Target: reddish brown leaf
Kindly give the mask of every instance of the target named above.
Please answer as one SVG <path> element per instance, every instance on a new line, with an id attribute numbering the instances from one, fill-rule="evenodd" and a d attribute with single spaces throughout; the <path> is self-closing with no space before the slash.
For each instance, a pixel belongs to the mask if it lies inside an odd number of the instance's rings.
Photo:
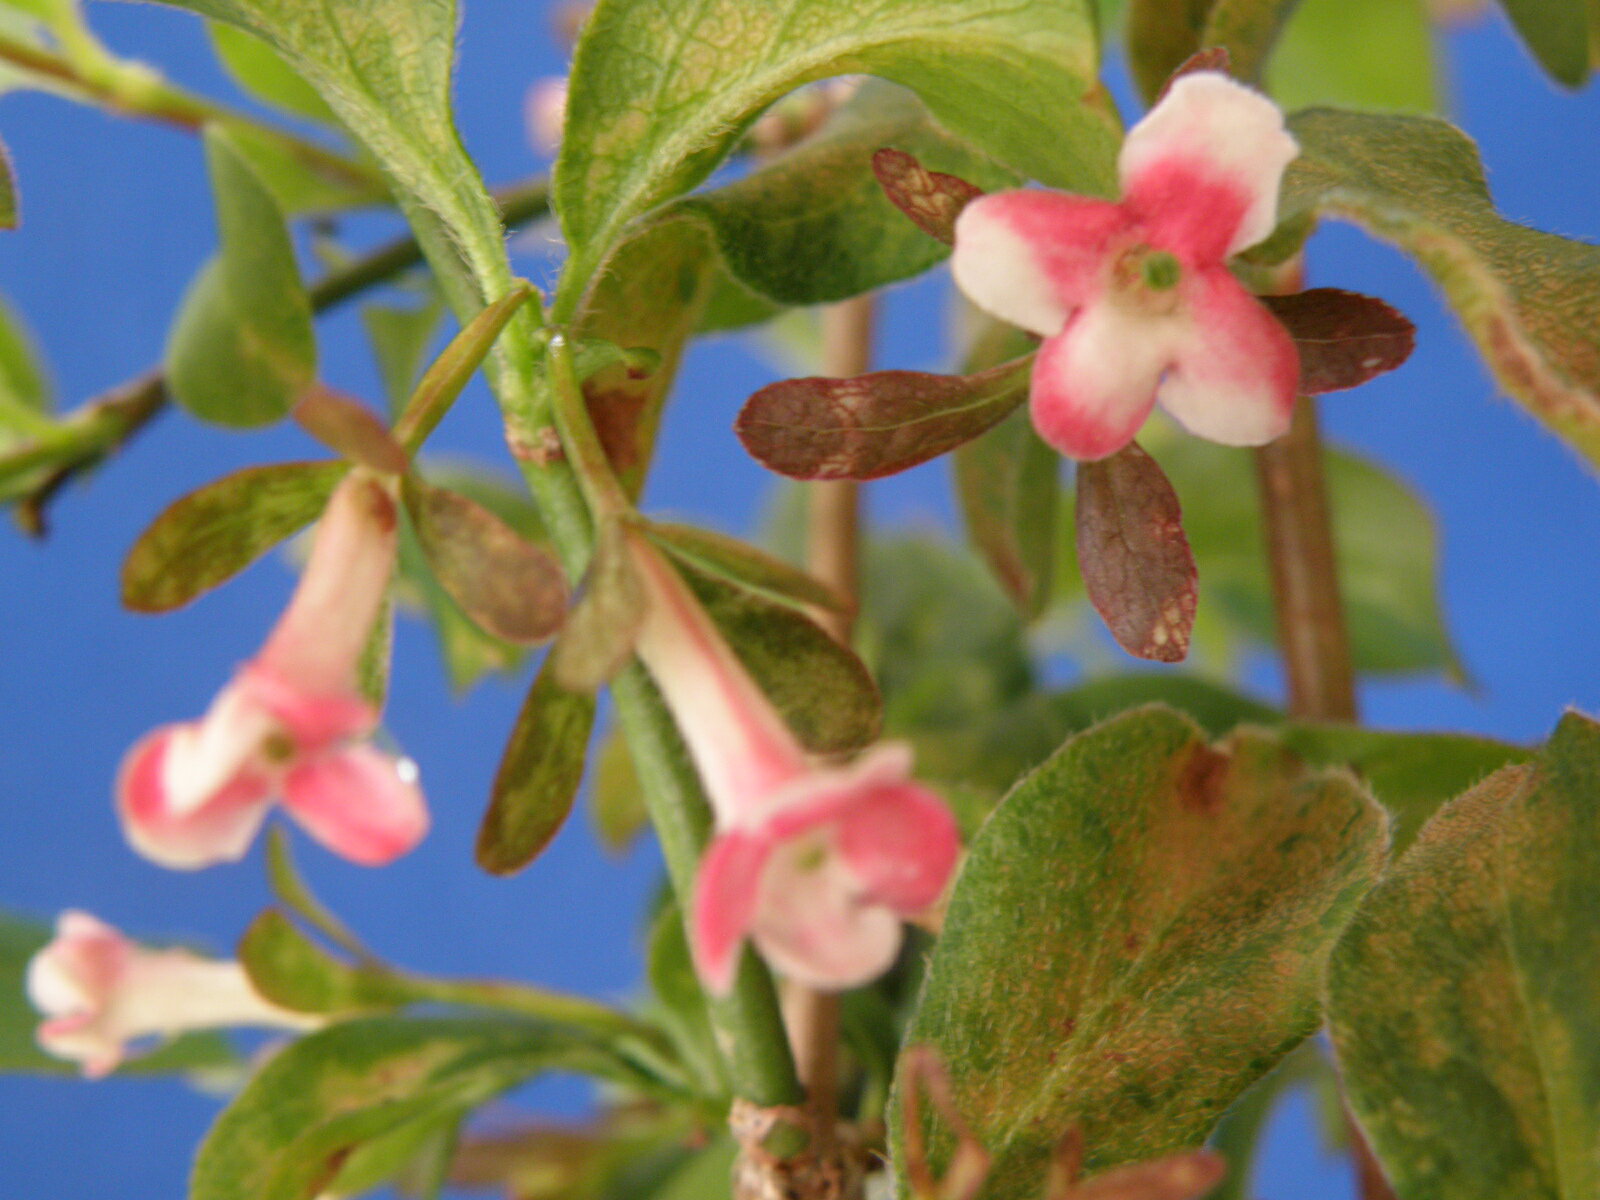
<path id="1" fill-rule="evenodd" d="M 1164 99 L 1174 83 L 1187 74 L 1206 71 L 1229 73 L 1231 64 L 1231 56 L 1227 47 L 1215 46 L 1202 49 L 1193 54 L 1175 69 L 1162 87 L 1155 101 L 1157 103 Z"/>
<path id="2" fill-rule="evenodd" d="M 325 446 L 350 461 L 387 474 L 403 474 L 409 465 L 408 456 L 380 418 L 359 401 L 318 384 L 307 392 L 292 411 L 292 416 L 305 432 Z"/>
<path id="3" fill-rule="evenodd" d="M 912 154 L 885 147 L 875 153 L 872 161 L 873 171 L 889 200 L 923 231 L 946 244 L 954 244 L 954 222 L 966 205 L 984 193 L 982 189 L 956 176 L 928 170 Z"/>
<path id="4" fill-rule="evenodd" d="M 569 590 L 560 565 L 548 551 L 529 542 L 493 513 L 459 493 L 429 485 L 412 475 L 405 478 L 404 498 L 425 556 L 443 588 L 482 629 L 507 641 L 526 645 L 553 636 L 565 614 Z"/>
<path id="5" fill-rule="evenodd" d="M 1198 1150 L 1113 1169 L 1098 1175 L 1050 1200 L 1197 1200 L 1217 1185 L 1226 1174 L 1226 1162 L 1218 1155 L 1206 1150 Z"/>
<path id="6" fill-rule="evenodd" d="M 747 401 L 736 422 L 736 432 L 748 451 L 768 468 L 797 479 L 872 479 L 900 472 L 960 446 L 994 426 L 1026 399 L 1032 363 L 1031 355 L 970 376 L 950 376 L 908 371 L 883 371 L 849 379 L 807 378 L 788 380 L 761 389 Z"/>
<path id="7" fill-rule="evenodd" d="M 1077 469 L 1077 542 L 1080 568 L 1089 598 L 1120 645 L 1134 656 L 1174 663 L 1186 658 L 1196 609 L 1198 581 L 1194 558 L 1182 527 L 1179 500 L 1163 471 L 1136 443 L 1132 443 L 1108 459 L 1080 464 Z"/>
<path id="8" fill-rule="evenodd" d="M 1339 289 L 1319 288 L 1286 295 L 1259 297 L 1293 336 L 1300 355 L 1301 376 L 1298 390 L 1307 396 L 1351 388 L 1401 365 L 1411 354 L 1415 340 L 1415 327 L 1408 318 L 1380 299 Z"/>

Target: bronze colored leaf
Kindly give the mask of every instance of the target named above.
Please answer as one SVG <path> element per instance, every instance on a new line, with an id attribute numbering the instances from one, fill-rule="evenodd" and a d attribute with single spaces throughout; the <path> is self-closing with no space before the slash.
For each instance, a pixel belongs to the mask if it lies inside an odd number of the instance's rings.
<path id="1" fill-rule="evenodd" d="M 1339 289 L 1319 288 L 1291 294 L 1261 296 L 1260 300 L 1280 321 L 1294 339 L 1300 360 L 1300 393 L 1314 395 L 1355 387 L 1378 375 L 1397 368 L 1410 356 L 1415 344 L 1415 325 L 1404 315 L 1380 299 Z"/>
<path id="2" fill-rule="evenodd" d="M 1162 469 L 1135 443 L 1108 458 L 1078 465 L 1076 519 L 1079 566 L 1089 598 L 1120 645 L 1134 656 L 1165 662 L 1178 662 L 1187 656 L 1198 596 L 1198 578 L 1194 558 L 1183 530 L 1178 498 Z"/>
<path id="3" fill-rule="evenodd" d="M 873 171 L 889 200 L 924 232 L 948 245 L 954 244 L 954 222 L 967 204 L 985 193 L 982 189 L 954 175 L 928 170 L 911 154 L 891 148 L 877 150 L 872 159 Z"/>
<path id="4" fill-rule="evenodd" d="M 408 466 L 408 456 L 382 421 L 360 401 L 318 384 L 310 389 L 296 404 L 290 415 L 305 432 L 329 449 L 349 460 L 385 474 L 403 474 Z"/>

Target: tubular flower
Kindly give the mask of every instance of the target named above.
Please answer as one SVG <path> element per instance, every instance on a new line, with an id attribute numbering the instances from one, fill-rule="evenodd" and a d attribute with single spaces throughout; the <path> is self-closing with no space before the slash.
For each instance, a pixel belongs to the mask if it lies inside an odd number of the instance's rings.
<path id="1" fill-rule="evenodd" d="M 1040 436 L 1066 456 L 1089 461 L 1115 453 L 1132 439 L 1156 403 L 1197 436 L 1228 445 L 1262 445 L 1288 430 L 1299 369 L 1297 349 L 1281 325 L 1229 272 L 1227 260 L 1273 232 L 1281 174 L 1298 152 L 1278 109 L 1264 97 L 1214 71 L 1185 75 L 1128 135 L 1118 159 L 1123 198 L 1119 203 L 1039 190 L 1001 192 L 974 200 L 956 221 L 952 272 L 957 285 L 981 309 L 1043 337 L 1033 370 L 1029 409 Z"/>
<path id="2" fill-rule="evenodd" d="M 382 605 L 397 553 L 397 514 L 394 498 L 384 483 L 357 470 L 339 484 L 317 529 L 310 559 L 288 607 L 258 655 L 239 670 L 200 720 L 160 727 L 136 744 L 124 758 L 117 783 L 117 806 L 126 836 L 137 851 L 163 866 L 190 869 L 243 857 L 275 798 L 312 836 L 342 856 L 366 865 L 383 865 L 414 847 L 428 829 L 428 817 L 413 763 L 376 749 L 368 740 L 378 724 L 378 711 L 359 693 L 358 664 Z"/>
<path id="3" fill-rule="evenodd" d="M 25 984 L 32 1004 L 46 1016 L 36 1031 L 40 1046 L 50 1055 L 80 1063 L 86 1076 L 96 1079 L 110 1073 L 124 1060 L 129 1043 L 149 1036 L 169 1037 L 200 1029 L 242 1026 L 306 1029 L 321 1025 L 321 1019 L 278 1008 L 257 995 L 239 962 L 207 959 L 182 949 L 154 950 L 141 946 L 87 913 L 69 910 L 59 915 L 55 938 L 31 958 Z"/>
<path id="4" fill-rule="evenodd" d="M 954 870 L 960 850 L 958 828 L 940 797 L 910 779 L 911 753 L 903 744 L 879 744 L 845 768 L 815 764 L 677 575 L 654 548 L 635 538 L 633 557 L 648 591 L 649 607 L 637 648 L 677 721 L 706 788 L 717 831 L 700 864 L 689 924 L 695 966 L 714 992 L 731 988 L 739 949 L 747 935 L 775 968 L 812 987 L 838 989 L 865 983 L 891 966 L 902 940 L 902 921 L 936 903 Z"/>

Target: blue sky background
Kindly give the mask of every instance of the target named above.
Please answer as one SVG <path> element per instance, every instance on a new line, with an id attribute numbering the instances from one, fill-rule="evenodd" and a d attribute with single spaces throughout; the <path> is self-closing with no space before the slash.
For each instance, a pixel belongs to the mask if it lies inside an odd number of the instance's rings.
<path id="1" fill-rule="evenodd" d="M 235 664 L 254 651 L 293 583 L 275 557 L 188 609 L 156 620 L 119 609 L 116 570 L 131 540 L 169 500 L 233 468 L 314 453 L 311 443 L 291 427 L 241 437 L 168 416 L 91 481 L 60 498 L 52 539 L 41 546 L 0 528 L 0 904 L 42 916 L 81 906 L 130 931 L 200 938 L 224 949 L 268 899 L 258 858 L 192 875 L 162 871 L 125 850 L 109 807 L 109 784 L 124 748 L 155 723 L 198 715 Z M 1442 524 L 1446 611 L 1478 690 L 1468 693 L 1431 680 L 1367 686 L 1362 701 L 1374 724 L 1467 729 L 1530 740 L 1544 734 L 1567 704 L 1600 712 L 1600 490 L 1574 458 L 1501 398 L 1423 279 L 1396 253 L 1336 227 L 1316 239 L 1311 281 L 1381 294 L 1418 320 L 1419 351 L 1403 371 L 1324 405 L 1328 433 L 1385 461 L 1428 496 Z M 306 847 L 301 859 L 312 881 L 345 918 L 397 961 L 426 971 L 513 976 L 620 999 L 638 980 L 637 918 L 657 873 L 652 850 L 608 860 L 580 818 L 534 868 L 509 880 L 489 879 L 471 865 L 472 836 L 525 681 L 491 681 L 462 701 L 448 695 L 431 635 L 411 622 L 400 631 L 388 728 L 422 765 L 436 830 L 416 854 L 377 874 Z M 99 115 L 43 96 L 0 99 L 0 133 L 12 150 L 24 199 L 24 228 L 0 238 L 0 286 L 34 325 L 65 404 L 76 404 L 156 361 L 172 310 L 215 237 L 199 147 L 185 134 Z M 0 1173 L 9 1196 L 181 1196 L 188 1157 L 216 1106 L 173 1083 L 0 1079 Z M 1459 120 L 1480 144 L 1501 209 L 1514 219 L 1569 235 L 1600 241 L 1600 92 L 1558 93 L 1494 19 L 1448 38 Z M 649 503 L 734 531 L 747 531 L 768 477 L 738 449 L 729 425 L 745 395 L 773 378 L 772 369 L 736 341 L 695 348 L 668 421 Z M 458 92 L 462 135 L 492 182 L 536 170 L 519 115 L 527 83 L 562 67 L 541 6 L 522 0 L 470 0 L 461 40 Z M 164 10 L 96 5 L 95 23 L 117 50 L 157 62 L 184 84 L 229 96 L 197 22 Z M 1301 1106 L 1290 1106 L 1256 1190 L 1270 1200 L 1347 1195 L 1343 1169 L 1319 1158 Z M 887 301 L 883 365 L 928 366 L 936 355 L 942 280 L 898 288 Z M 950 509 L 943 463 L 874 486 L 870 511 L 881 522 L 947 523 Z M 320 323 L 325 377 L 362 395 L 379 395 L 352 308 Z M 440 432 L 443 445 L 504 460 L 488 394 L 476 385 Z M 579 1093 L 563 1086 L 536 1089 L 530 1099 L 572 1112 Z"/>

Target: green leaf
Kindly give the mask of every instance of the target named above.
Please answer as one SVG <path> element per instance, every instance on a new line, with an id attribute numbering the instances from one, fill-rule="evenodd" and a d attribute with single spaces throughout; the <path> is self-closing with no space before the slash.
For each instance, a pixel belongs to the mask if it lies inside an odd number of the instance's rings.
<path id="1" fill-rule="evenodd" d="M 1439 119 L 1313 110 L 1295 115 L 1289 125 L 1302 150 L 1285 175 L 1279 219 L 1292 228 L 1319 214 L 1353 221 L 1414 257 L 1442 288 L 1500 385 L 1595 463 L 1600 463 L 1600 248 L 1504 221 L 1494 208 L 1476 149 L 1461 132 Z"/>
<path id="2" fill-rule="evenodd" d="M 245 30 L 231 25 L 208 22 L 208 28 L 214 51 L 232 79 L 248 93 L 280 110 L 321 123 L 330 123 L 335 120 L 332 111 L 312 87 L 296 73 L 270 45 Z"/>
<path id="3" fill-rule="evenodd" d="M 36 1044 L 34 1031 L 42 1018 L 27 999 L 26 970 L 30 959 L 51 940 L 52 932 L 46 925 L 0 911 L 0 1073 L 71 1075 L 79 1073 L 76 1064 L 45 1054 Z M 222 1034 L 207 1032 L 186 1035 L 164 1043 L 148 1053 L 136 1054 L 117 1069 L 117 1074 L 137 1076 L 195 1072 L 235 1066 L 239 1060 Z"/>
<path id="4" fill-rule="evenodd" d="M 1438 536 L 1432 517 L 1422 499 L 1384 468 L 1348 452 L 1332 450 L 1325 460 L 1342 589 L 1355 668 L 1368 673 L 1443 671 L 1460 680 L 1463 674 L 1444 620 L 1438 588 Z M 1224 661 L 1243 643 L 1274 644 L 1274 617 L 1253 466 L 1248 452 L 1222 447 L 1180 434 L 1167 435 L 1147 426 L 1144 443 L 1170 477 L 1183 508 L 1183 524 L 1199 570 L 1200 594 L 1193 643 L 1196 650 Z M 1064 561 L 1056 592 L 1064 599 L 1083 595 L 1075 561 Z"/>
<path id="5" fill-rule="evenodd" d="M 628 850 L 637 837 L 649 827 L 649 817 L 642 790 L 626 740 L 619 730 L 612 730 L 604 739 L 596 756 L 596 767 L 590 790 L 590 814 L 597 837 L 608 850 L 619 854 Z"/>
<path id="6" fill-rule="evenodd" d="M 1401 1200 L 1528 1197 L 1532 1200 L 1576 1200 L 1600 1191 L 1600 1161 L 1593 1152 L 1600 1121 L 1600 1009 L 1594 1003 L 1594 980 L 1600 977 L 1600 937 L 1592 916 L 1600 905 L 1600 830 L 1593 801 L 1600 788 L 1600 725 L 1572 713 L 1533 763 L 1498 772 L 1440 811 L 1361 908 L 1332 960 L 1329 982 L 1330 1018 L 1347 1094 Z"/>
<path id="7" fill-rule="evenodd" d="M 371 954 L 350 929 L 332 913 L 312 891 L 300 874 L 294 862 L 288 835 L 281 826 L 274 826 L 268 831 L 266 861 L 269 886 L 276 899 L 329 939 L 359 959 L 372 958 Z"/>
<path id="8" fill-rule="evenodd" d="M 785 304 L 804 305 L 845 299 L 921 273 L 946 258 L 948 250 L 908 221 L 886 197 L 873 170 L 873 152 L 886 147 L 909 152 L 931 170 L 954 174 L 987 190 L 1016 186 L 1019 178 L 934 125 L 916 96 L 892 85 L 869 83 L 817 133 L 774 161 L 721 188 L 680 201 L 666 212 L 700 218 L 708 224 L 725 267 L 747 288 Z"/>
<path id="9" fill-rule="evenodd" d="M 571 73 L 566 133 L 555 174 L 555 198 L 575 267 L 557 316 L 569 315 L 597 267 L 632 220 L 709 176 L 759 111 L 802 83 L 832 75 L 864 71 L 915 89 L 941 124 L 1022 174 L 1080 191 L 1105 192 L 1113 188 L 1114 118 L 1094 84 L 1097 66 L 1093 15 L 1083 0 L 1021 6 L 989 0 L 897 0 L 865 8 L 842 0 L 788 0 L 756 6 L 734 0 L 672 5 L 658 0 L 603 0 L 585 26 Z"/>
<path id="10" fill-rule="evenodd" d="M 191 1179 L 190 1200 L 307 1200 L 333 1179 L 348 1156 L 359 1147 L 414 1121 L 451 1118 L 546 1070 L 615 1071 L 618 1062 L 591 1040 L 537 1021 L 478 1016 L 471 1020 L 376 1017 L 344 1022 L 293 1043 L 271 1059 L 219 1117 L 199 1150 Z"/>
<path id="11" fill-rule="evenodd" d="M 19 202 L 15 178 L 10 153 L 4 143 L 0 141 L 0 229 L 15 229 L 19 223 Z"/>
<path id="12" fill-rule="evenodd" d="M 235 148 L 284 213 L 294 216 L 327 214 L 358 207 L 391 203 L 391 198 L 378 175 L 345 165 L 337 159 L 307 153 L 301 144 L 241 119 L 223 118 L 216 125 L 227 133 Z"/>
<path id="13" fill-rule="evenodd" d="M 548 844 L 566 821 L 582 780 L 595 713 L 595 699 L 590 693 L 570 690 L 559 681 L 553 660 L 547 658 L 528 693 L 502 756 L 493 785 L 491 800 L 477 837 L 476 855 L 479 865 L 493 874 L 511 874 L 530 863 Z"/>
<path id="14" fill-rule="evenodd" d="M 52 389 L 40 360 L 34 339 L 22 317 L 11 304 L 0 298 L 0 451 L 36 436 L 49 436 L 56 426 L 49 416 L 52 405 Z"/>
<path id="15" fill-rule="evenodd" d="M 413 306 L 368 304 L 361 307 L 360 314 L 378 369 L 391 412 L 398 414 L 414 391 L 443 314 L 443 303 L 433 296 L 425 303 Z"/>
<path id="16" fill-rule="evenodd" d="M 425 557 L 413 529 L 407 523 L 402 526 L 399 559 L 399 575 L 404 599 L 418 609 L 434 630 L 451 688 L 458 693 L 464 692 L 491 672 L 511 673 L 517 670 L 526 658 L 525 648 L 497 639 L 480 628 L 445 591 Z"/>
<path id="17" fill-rule="evenodd" d="M 309 301 L 302 285 L 282 211 L 228 134 L 211 127 L 204 136 L 216 206 L 222 250 L 203 267 L 189 288 L 169 335 L 165 356 L 168 387 L 174 399 L 198 417 L 222 424 L 247 427 L 271 423 L 285 415 L 315 376 L 316 346 Z"/>
<path id="18" fill-rule="evenodd" d="M 1280 41 L 1267 65 L 1266 78 L 1271 95 L 1288 111 L 1319 104 L 1425 113 L 1440 107 L 1440 88 L 1436 54 L 1426 0 L 1303 0 L 1295 6 Z"/>
<path id="19" fill-rule="evenodd" d="M 744 665 L 802 743 L 816 754 L 834 754 L 865 747 L 877 737 L 882 723 L 882 701 L 870 674 L 859 658 L 808 617 L 789 606 L 689 568 L 683 576 Z"/>
<path id="20" fill-rule="evenodd" d="M 1257 82 L 1285 21 L 1298 0 L 1212 0 L 1198 48 L 1222 48 L 1229 52 L 1230 73 L 1248 82 Z"/>
<path id="21" fill-rule="evenodd" d="M 955 1103 L 994 1158 L 985 1197 L 1038 1197 L 1055 1143 L 1071 1126 L 1081 1127 L 1090 1170 L 1155 1157 L 1199 1142 L 1232 1101 L 1318 1025 L 1321 969 L 1350 911 L 1380 866 L 1385 838 L 1383 813 L 1347 775 L 1305 776 L 1295 759 L 1264 735 L 1242 731 L 1216 750 L 1208 747 L 1192 722 L 1154 706 L 1108 721 L 1073 739 L 1007 797 L 975 838 L 958 879 L 906 1045 L 927 1045 L 952 1064 Z M 948 1132 L 934 1125 L 936 1155 L 949 1152 Z"/>
<path id="22" fill-rule="evenodd" d="M 968 537 L 1026 618 L 1038 617 L 1048 605 L 1053 581 L 1057 512 L 1059 508 L 1061 457 L 1037 436 L 1028 413 L 1018 410 L 980 437 L 957 448 L 952 457 L 957 493 Z"/>
<path id="23" fill-rule="evenodd" d="M 647 599 L 627 544 L 630 532 L 616 519 L 602 527 L 577 600 L 551 653 L 554 678 L 563 687 L 576 692 L 593 692 L 627 663 L 646 612 Z"/>
<path id="24" fill-rule="evenodd" d="M 1500 0 L 1501 5 L 1530 51 L 1552 78 L 1570 88 L 1580 87 L 1587 79 L 1591 68 L 1590 15 L 1584 4 L 1575 0 Z"/>
<path id="25" fill-rule="evenodd" d="M 565 615 L 569 596 L 565 576 L 552 552 L 525 539 L 492 512 L 459 493 L 429 484 L 411 473 L 403 481 L 404 500 L 422 550 L 441 585 L 471 618 L 491 635 L 516 644 L 532 644 L 552 637 Z"/>
<path id="26" fill-rule="evenodd" d="M 361 1011 L 399 1007 L 411 999 L 409 991 L 381 969 L 351 965 L 336 958 L 305 936 L 277 909 L 267 909 L 254 919 L 239 943 L 238 956 L 256 991 L 269 1001 L 291 1011 L 319 1014 L 346 1014 Z"/>
<path id="27" fill-rule="evenodd" d="M 703 573 L 712 575 L 781 603 L 803 606 L 809 605 L 834 611 L 844 611 L 849 607 L 837 593 L 810 574 L 743 541 L 712 530 L 677 523 L 643 520 L 639 526 L 648 538 L 675 559 Z"/>
<path id="28" fill-rule="evenodd" d="M 362 465 L 382 474 L 401 475 L 409 469 L 409 459 L 404 449 L 397 443 L 388 426 L 367 406 L 354 398 L 318 384 L 310 389 L 292 410 L 293 419 L 308 435 L 352 463 Z"/>
<path id="29" fill-rule="evenodd" d="M 1127 23 L 1125 36 L 1130 66 L 1141 93 L 1148 100 L 1156 96 L 1179 66 L 1201 49 L 1206 20 L 1215 0 L 1127 0 Z"/>
<path id="30" fill-rule="evenodd" d="M 1394 849 L 1404 850 L 1441 805 L 1502 767 L 1526 761 L 1533 754 L 1528 748 L 1490 738 L 1470 735 L 1381 730 L 1344 725 L 1290 724 L 1282 730 L 1283 743 L 1313 766 L 1345 766 L 1361 777 L 1392 815 Z"/>
<path id="31" fill-rule="evenodd" d="M 736 420 L 735 430 L 745 448 L 766 467 L 795 479 L 874 479 L 903 471 L 958 447 L 995 426 L 1026 400 L 1033 362 L 1032 355 L 970 375 L 945 375 L 903 370 L 880 371 L 847 379 L 807 378 L 784 380 L 761 389 L 749 397 Z"/>
<path id="32" fill-rule="evenodd" d="M 228 579 L 320 515 L 336 485 L 349 468 L 342 460 L 272 464 L 238 471 L 188 494 L 165 509 L 136 541 L 124 563 L 121 575 L 123 604 L 137 611 L 160 612 L 180 607 Z"/>
<path id="33" fill-rule="evenodd" d="M 646 969 L 649 985 L 660 1010 L 660 1018 L 681 1057 L 692 1066 L 707 1094 L 719 1095 L 726 1091 L 725 1071 L 708 1010 L 706 997 L 692 963 L 682 912 L 674 902 L 662 906 L 649 935 Z"/>

